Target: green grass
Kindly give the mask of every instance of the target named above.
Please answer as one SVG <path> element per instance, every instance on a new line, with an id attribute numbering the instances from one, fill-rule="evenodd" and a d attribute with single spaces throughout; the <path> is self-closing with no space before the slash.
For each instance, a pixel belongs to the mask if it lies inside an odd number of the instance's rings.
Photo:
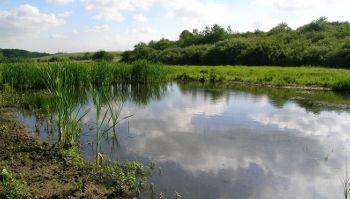
<path id="1" fill-rule="evenodd" d="M 45 62 L 45 61 L 49 61 L 51 58 L 56 57 L 60 59 L 64 59 L 68 60 L 71 56 L 72 57 L 74 58 L 83 56 L 86 53 L 90 53 L 91 55 L 96 52 L 77 52 L 73 53 L 63 53 L 50 55 L 37 58 L 34 58 L 37 60 Z M 118 51 L 109 51 L 108 53 L 112 54 L 114 58 L 113 62 L 114 61 L 118 61 L 122 58 L 121 57 L 122 52 Z"/>
<path id="2" fill-rule="evenodd" d="M 350 80 L 350 70 L 322 68 L 314 67 L 263 67 L 265 66 L 258 67 L 236 66 L 218 66 L 214 67 L 206 66 L 169 66 L 170 74 L 170 79 L 186 79 L 200 81 L 235 81 L 256 84 L 278 86 L 299 86 L 334 88 L 339 84 L 344 85 L 340 90 L 349 90 L 350 88 L 349 84 Z M 348 82 L 347 87 L 344 82 Z"/>
<path id="3" fill-rule="evenodd" d="M 30 197 L 30 195 L 28 189 L 28 185 L 23 181 L 16 178 L 15 177 L 11 172 L 5 169 L 4 168 L 0 174 L 0 198 L 17 199 L 26 198 Z"/>
<path id="4" fill-rule="evenodd" d="M 66 149 L 61 151 L 61 153 L 65 162 L 67 166 L 70 166 L 75 168 L 80 169 L 84 168 L 84 162 L 83 158 L 80 154 L 80 152 L 78 148 L 76 147 L 71 147 L 73 148 Z"/>
<path id="5" fill-rule="evenodd" d="M 295 87 L 320 87 L 329 88 L 338 91 L 350 91 L 350 70 L 313 67 L 268 67 L 262 66 L 258 67 L 236 66 L 166 66 L 158 64 L 151 64 L 142 61 L 132 64 L 119 63 L 97 62 L 88 63 L 70 62 L 46 63 L 12 63 L 0 65 L 0 84 L 6 83 L 16 88 L 26 89 L 27 88 L 45 88 L 45 83 L 43 80 L 49 68 L 53 68 L 57 72 L 63 68 L 70 71 L 73 75 L 68 80 L 76 86 L 87 86 L 91 84 L 97 85 L 119 83 L 135 83 L 163 82 L 175 80 L 184 80 L 210 82 L 240 82 L 252 84 L 265 85 L 280 87 L 290 86 Z"/>

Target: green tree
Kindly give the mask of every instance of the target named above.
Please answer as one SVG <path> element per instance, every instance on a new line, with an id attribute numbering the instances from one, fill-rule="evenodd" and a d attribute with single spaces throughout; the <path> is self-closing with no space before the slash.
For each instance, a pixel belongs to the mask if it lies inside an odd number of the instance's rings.
<path id="1" fill-rule="evenodd" d="M 5 58 L 2 52 L 0 50 L 0 63 L 4 62 L 5 60 Z"/>
<path id="2" fill-rule="evenodd" d="M 102 51 L 95 52 L 92 56 L 92 60 L 97 61 L 112 61 L 113 59 L 113 55 L 105 51 L 101 50 Z"/>

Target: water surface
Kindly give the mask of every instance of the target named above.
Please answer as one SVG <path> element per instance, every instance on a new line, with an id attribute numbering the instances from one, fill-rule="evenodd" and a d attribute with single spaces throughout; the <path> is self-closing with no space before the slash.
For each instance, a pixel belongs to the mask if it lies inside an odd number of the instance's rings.
<path id="1" fill-rule="evenodd" d="M 113 144 L 110 140 L 103 143 L 103 151 L 112 160 L 139 160 L 146 164 L 151 161 L 157 166 L 149 181 L 155 183 L 157 193 L 162 192 L 170 199 L 176 190 L 185 198 L 216 198 L 221 199 L 232 198 L 239 199 L 294 198 L 327 199 L 342 198 L 342 181 L 345 176 L 346 161 L 349 156 L 350 130 L 350 97 L 323 91 L 307 91 L 249 87 L 230 85 L 205 85 L 201 84 L 169 83 L 170 84 L 142 87 L 128 86 L 128 97 L 122 112 L 122 116 L 133 115 L 118 126 L 118 145 Z M 45 126 L 33 113 L 21 110 L 18 117 L 32 127 L 40 129 L 40 135 L 42 139 L 54 142 L 57 136 L 45 133 Z M 94 140 L 94 135 L 86 126 L 81 136 L 82 152 L 85 158 L 93 159 L 93 148 L 88 143 Z M 94 120 L 95 112 L 88 97 L 82 103 L 84 108 L 92 108 L 88 115 L 83 119 L 87 123 Z M 144 193 L 143 198 L 149 198 L 150 193 Z"/>

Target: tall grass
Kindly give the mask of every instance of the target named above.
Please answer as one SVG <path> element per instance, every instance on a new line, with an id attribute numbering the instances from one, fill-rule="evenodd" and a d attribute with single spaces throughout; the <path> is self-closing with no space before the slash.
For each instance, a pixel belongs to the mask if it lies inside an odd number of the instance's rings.
<path id="1" fill-rule="evenodd" d="M 117 132 L 116 128 L 120 122 L 128 118 L 132 117 L 132 114 L 125 117 L 121 118 L 121 112 L 123 108 L 124 103 L 124 99 L 117 97 L 120 95 L 115 94 L 113 87 L 111 88 L 108 86 L 103 86 L 98 88 L 93 87 L 87 92 L 91 93 L 92 101 L 96 111 L 95 116 L 94 128 L 95 132 L 95 166 L 97 170 L 100 167 L 104 158 L 103 159 L 103 154 L 101 144 L 103 139 L 108 139 L 112 133 L 112 137 L 115 141 L 117 138 Z"/>
<path id="2" fill-rule="evenodd" d="M 55 107 L 56 113 L 56 118 L 59 135 L 59 140 L 58 142 L 61 146 L 68 147 L 76 145 L 78 142 L 80 137 L 81 127 L 81 121 L 83 117 L 87 114 L 89 110 L 81 111 L 81 106 L 76 106 L 74 95 L 76 92 L 75 86 L 78 82 L 73 71 L 68 68 L 64 67 L 57 71 L 57 67 L 49 67 L 44 76 L 44 82 L 46 83 L 48 91 L 53 97 L 52 104 L 51 106 Z"/>
<path id="3" fill-rule="evenodd" d="M 132 64 L 103 62 L 82 63 L 74 62 L 40 63 L 9 63 L 0 65 L 0 84 L 6 83 L 11 85 L 15 88 L 20 88 L 24 89 L 29 88 L 45 88 L 45 82 L 43 82 L 40 71 L 46 71 L 53 67 L 57 71 L 65 68 L 73 74 L 68 80 L 76 86 L 86 87 L 91 84 L 100 86 L 103 82 L 108 84 L 123 83 L 137 83 L 142 84 L 160 82 L 165 82 L 171 80 L 189 80 L 207 82 L 242 82 L 262 85 L 285 86 L 312 86 L 329 88 L 340 91 L 350 91 L 350 86 L 349 82 L 350 76 L 350 70 L 310 67 L 269 67 L 223 66 L 217 66 L 213 67 L 207 66 L 165 66 L 157 64 L 151 64 L 146 61 L 139 61 Z"/>

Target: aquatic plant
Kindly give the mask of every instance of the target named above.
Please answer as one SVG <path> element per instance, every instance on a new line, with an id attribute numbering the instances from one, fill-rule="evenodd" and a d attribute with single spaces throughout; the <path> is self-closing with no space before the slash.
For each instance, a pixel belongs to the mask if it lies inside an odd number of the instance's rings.
<path id="1" fill-rule="evenodd" d="M 92 97 L 92 101 L 96 110 L 94 126 L 95 134 L 95 164 L 96 168 L 100 168 L 103 158 L 101 147 L 101 142 L 104 138 L 109 139 L 112 132 L 112 139 L 115 140 L 117 139 L 117 133 L 116 129 L 118 124 L 122 121 L 133 116 L 131 115 L 121 118 L 120 117 L 124 102 L 125 101 L 118 97 L 116 93 L 115 95 L 113 87 L 112 87 L 111 92 L 108 86 L 103 86 L 98 88 L 91 86 L 91 89 L 87 92 L 90 92 Z M 103 106 L 106 105 L 106 107 Z"/>
<path id="2" fill-rule="evenodd" d="M 71 84 L 75 86 L 87 87 L 91 84 L 96 85 L 100 85 L 104 82 L 110 85 L 116 83 L 136 83 L 141 84 L 165 82 L 171 80 L 185 80 L 213 82 L 223 81 L 230 82 L 232 81 L 257 84 L 266 84 L 276 86 L 313 86 L 329 88 L 340 91 L 348 91 L 350 87 L 348 81 L 350 77 L 350 70 L 313 67 L 271 67 L 261 66 L 257 67 L 251 66 L 214 66 L 167 66 L 151 63 L 141 60 L 131 64 L 107 62 L 93 62 L 89 63 L 69 62 L 39 63 L 30 62 L 12 63 L 4 63 L 0 65 L 0 84 L 9 84 L 15 88 L 24 89 L 34 88 L 39 89 L 46 88 L 46 84 L 41 77 L 46 76 L 46 72 L 53 69 L 58 72 L 63 68 L 73 74 L 66 79 Z"/>
<path id="3" fill-rule="evenodd" d="M 343 180 L 343 190 L 344 198 L 347 199 L 348 199 L 350 192 L 350 178 L 348 169 L 348 165 L 346 161 L 346 172 L 345 176 Z"/>
<path id="4" fill-rule="evenodd" d="M 81 129 L 81 121 L 84 116 L 89 112 L 89 110 L 81 111 L 81 106 L 77 106 L 74 99 L 75 89 L 75 84 L 72 84 L 72 80 L 74 75 L 75 74 L 68 70 L 64 67 L 60 70 L 55 70 L 55 68 L 50 68 L 47 72 L 45 81 L 48 89 L 49 93 L 53 96 L 52 105 L 56 110 L 56 117 L 59 134 L 59 141 L 58 141 L 61 146 L 68 147 L 76 145 L 79 140 Z"/>
<path id="5" fill-rule="evenodd" d="M 140 193 L 141 190 L 147 188 L 147 181 L 148 177 L 143 166 L 140 162 L 132 161 L 134 162 L 126 161 L 121 163 L 117 161 L 102 167 L 101 173 L 101 179 L 110 187 L 111 187 L 114 192 L 117 196 L 123 196 L 123 194 L 127 194 L 129 196 L 134 196 Z"/>

